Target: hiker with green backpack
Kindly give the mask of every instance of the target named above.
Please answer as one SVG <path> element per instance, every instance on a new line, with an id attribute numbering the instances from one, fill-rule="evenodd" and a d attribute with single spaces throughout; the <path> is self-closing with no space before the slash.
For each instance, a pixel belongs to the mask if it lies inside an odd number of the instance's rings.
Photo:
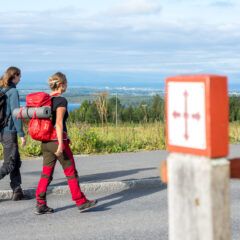
<path id="1" fill-rule="evenodd" d="M 21 146 L 26 146 L 26 141 L 24 137 L 24 133 L 21 119 L 16 119 L 13 115 L 13 111 L 15 108 L 19 108 L 19 95 L 16 86 L 19 82 L 21 77 L 21 72 L 19 68 L 13 67 L 9 67 L 2 77 L 0 79 L 0 141 L 3 147 L 4 161 L 0 169 L 0 180 L 6 176 L 6 175 L 10 174 L 10 185 L 13 191 L 12 200 L 24 200 L 29 198 L 23 193 L 21 186 L 21 176 L 20 172 L 21 162 L 18 146 L 18 141 L 17 134 L 21 139 Z"/>

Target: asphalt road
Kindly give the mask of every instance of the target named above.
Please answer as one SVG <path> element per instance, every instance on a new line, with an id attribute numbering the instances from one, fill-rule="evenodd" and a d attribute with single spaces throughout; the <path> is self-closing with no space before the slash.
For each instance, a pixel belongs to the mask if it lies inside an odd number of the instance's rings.
<path id="1" fill-rule="evenodd" d="M 76 165 L 80 179 L 80 183 L 105 182 L 113 181 L 136 180 L 140 179 L 157 178 L 159 179 L 159 166 L 161 161 L 167 158 L 167 151 L 151 151 L 149 152 L 125 153 L 117 154 L 95 155 L 78 155 L 74 156 Z M 42 169 L 42 157 L 31 160 L 23 160 L 21 169 L 22 181 L 22 185 L 23 189 L 30 188 L 36 188 L 38 184 Z M 57 162 L 54 172 L 54 177 L 51 186 L 54 187 L 67 185 L 66 177 L 60 164 Z M 0 181 L 0 190 L 10 190 L 9 180 L 9 176 L 7 176 Z"/>
<path id="2" fill-rule="evenodd" d="M 0 201 L 0 233 L 1 239 L 13 240 L 38 239 L 59 239 L 81 239 L 88 240 L 92 239 L 96 240 L 121 239 L 167 239 L 168 232 L 167 223 L 167 207 L 166 188 L 155 187 L 151 189 L 141 188 L 117 192 L 93 194 L 88 195 L 88 198 L 97 198 L 99 201 L 99 205 L 92 209 L 83 213 L 78 212 L 69 194 L 61 195 L 49 195 L 48 201 L 48 205 L 55 209 L 55 214 L 36 216 L 33 212 L 34 210 L 35 200 L 14 202 L 10 200 L 4 200 Z"/>
<path id="3" fill-rule="evenodd" d="M 69 194 L 61 195 L 50 194 L 48 198 L 48 205 L 56 209 L 54 214 L 37 216 L 33 214 L 35 201 L 33 200 L 14 202 L 10 200 L 1 200 L 0 203 L 0 239 L 15 240 L 56 239 L 60 240 L 65 239 L 73 240 L 77 239 L 92 240 L 154 240 L 158 239 L 163 240 L 168 240 L 167 191 L 166 187 L 155 187 L 153 188 L 139 188 L 117 192 L 109 192 L 87 195 L 91 199 L 96 198 L 100 201 L 97 207 L 83 213 L 78 212 Z M 231 180 L 231 218 L 232 240 L 240 240 L 240 206 L 239 202 L 240 194 L 240 180 Z"/>
<path id="4" fill-rule="evenodd" d="M 113 181 L 133 180 L 155 178 L 159 178 L 159 166 L 162 160 L 166 160 L 168 155 L 168 151 L 151 151 L 149 152 L 126 153 L 99 155 L 76 155 L 75 158 L 76 165 L 80 178 L 80 183 L 104 182 Z M 33 160 L 23 160 L 21 169 L 22 179 L 22 185 L 23 189 L 30 188 L 36 188 L 42 171 L 42 158 L 40 157 Z M 51 186 L 59 186 L 68 185 L 62 169 L 59 163 L 57 163 L 54 173 L 54 178 Z M 228 158 L 233 158 L 240 157 L 240 144 L 230 145 L 230 152 Z M 10 190 L 9 180 L 9 176 L 7 176 L 0 181 L 0 190 Z M 2 165 L 2 161 L 0 161 L 0 166 Z"/>
<path id="5" fill-rule="evenodd" d="M 157 239 L 164 240 L 168 240 L 167 191 L 162 185 L 162 189 L 158 186 L 150 188 L 139 188 L 114 192 L 92 192 L 87 195 L 90 199 L 97 198 L 100 204 L 95 208 L 85 213 L 79 213 L 71 199 L 70 194 L 60 195 L 51 194 L 48 198 L 48 205 L 56 210 L 54 214 L 38 216 L 34 215 L 35 199 L 26 201 L 14 202 L 10 200 L 0 200 L 0 239 L 14 240 L 43 239 L 74 239 L 119 240 L 117 239 L 132 240 L 130 239 L 146 240 Z M 76 162 L 80 171 L 80 180 L 84 183 L 90 183 L 94 181 L 104 182 L 114 180 L 118 181 L 135 179 L 154 178 L 158 178 L 158 168 L 161 160 L 166 159 L 167 152 L 163 151 L 153 151 L 155 152 L 116 154 L 85 157 L 80 157 L 76 156 Z M 231 180 L 231 218 L 232 240 L 240 240 L 240 180 Z M 39 178 L 41 166 L 41 159 L 37 160 L 25 161 L 22 168 L 24 187 L 36 187 Z M 53 185 L 58 186 L 66 183 L 66 181 L 60 167 L 55 174 Z M 240 145 L 235 145 L 230 147 L 230 154 L 229 158 L 240 157 Z M 0 189 L 3 190 L 9 188 L 9 177 L 0 181 Z"/>

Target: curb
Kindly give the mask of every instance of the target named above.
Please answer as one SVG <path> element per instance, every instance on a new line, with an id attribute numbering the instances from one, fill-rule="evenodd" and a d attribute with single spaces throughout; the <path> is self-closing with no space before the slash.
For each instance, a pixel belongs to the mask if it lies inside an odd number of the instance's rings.
<path id="1" fill-rule="evenodd" d="M 163 183 L 160 179 L 141 179 L 137 180 L 128 180 L 124 181 L 106 182 L 102 182 L 90 183 L 80 184 L 81 188 L 81 190 L 85 193 L 87 193 L 96 192 L 94 193 L 101 192 L 121 191 L 129 189 L 142 188 L 148 187 L 146 188 L 153 187 L 166 188 L 167 185 Z M 68 185 L 64 185 L 66 186 L 48 187 L 47 193 L 50 194 L 61 194 L 70 193 Z M 1 191 L 0 192 L 0 200 L 7 199 L 11 199 L 12 195 L 12 190 L 3 190 Z M 36 188 L 28 188 L 28 189 L 24 189 L 24 192 L 28 195 L 32 197 L 35 197 Z"/>

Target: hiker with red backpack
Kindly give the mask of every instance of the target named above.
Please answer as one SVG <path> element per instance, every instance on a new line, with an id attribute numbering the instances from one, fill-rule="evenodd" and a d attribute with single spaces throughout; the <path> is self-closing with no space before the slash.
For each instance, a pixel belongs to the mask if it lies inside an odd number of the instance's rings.
<path id="1" fill-rule="evenodd" d="M 67 87 L 67 80 L 64 74 L 58 72 L 49 78 L 48 81 L 50 87 L 52 91 L 50 94 L 51 98 L 52 120 L 51 121 L 53 128 L 49 125 L 48 119 L 38 119 L 37 116 L 30 121 L 29 126 L 29 131 L 32 130 L 31 136 L 34 138 L 39 138 L 33 129 L 38 129 L 39 136 L 43 139 L 44 135 L 48 135 L 49 140 L 42 140 L 43 166 L 42 174 L 36 191 L 37 206 L 34 213 L 38 215 L 43 214 L 54 213 L 53 209 L 47 206 L 46 194 L 48 186 L 51 182 L 56 162 L 58 160 L 61 164 L 68 182 L 73 201 L 75 201 L 77 207 L 80 212 L 84 211 L 93 207 L 97 204 L 97 200 L 88 200 L 81 191 L 79 184 L 78 174 L 76 168 L 72 152 L 69 146 L 70 142 L 67 133 L 66 121 L 68 117 L 67 105 L 67 101 L 61 94 L 65 92 Z M 27 102 L 35 102 L 34 104 L 28 104 L 31 106 L 37 105 L 35 99 L 31 94 Z M 48 103 L 46 97 L 44 97 L 46 106 Z M 44 104 L 38 104 L 39 107 Z M 38 93 L 42 96 L 44 94 Z M 41 133 L 45 131 L 46 134 Z"/>
<path id="2" fill-rule="evenodd" d="M 20 156 L 18 148 L 18 142 L 17 133 L 21 140 L 21 146 L 25 146 L 26 142 L 24 136 L 24 132 L 22 127 L 22 123 L 21 119 L 16 119 L 13 115 L 13 111 L 15 108 L 19 108 L 19 96 L 17 91 L 16 86 L 19 82 L 21 77 L 21 72 L 19 68 L 13 67 L 9 67 L 2 77 L 0 79 L 0 141 L 3 147 L 4 159 L 3 164 L 0 169 L 0 179 L 4 178 L 6 175 L 10 174 L 10 185 L 13 191 L 12 200 L 24 200 L 29 198 L 23 193 L 21 186 L 21 176 L 20 172 L 21 162 Z"/>

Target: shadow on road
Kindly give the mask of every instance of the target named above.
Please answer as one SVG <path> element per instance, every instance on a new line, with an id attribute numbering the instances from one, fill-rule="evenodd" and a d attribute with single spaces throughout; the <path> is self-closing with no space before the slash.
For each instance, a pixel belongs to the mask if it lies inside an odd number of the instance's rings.
<path id="1" fill-rule="evenodd" d="M 111 209 L 111 206 L 119 204 L 126 201 L 130 201 L 134 199 L 140 198 L 144 196 L 153 194 L 156 192 L 164 190 L 167 188 L 167 185 L 158 185 L 160 186 L 155 186 L 151 188 L 149 188 L 143 187 L 145 188 L 137 187 L 138 188 L 124 190 L 119 192 L 108 195 L 104 197 L 98 198 L 98 206 L 96 206 L 96 207 L 84 212 L 97 211 L 106 211 Z M 70 205 L 54 210 L 57 212 L 66 210 L 71 208 L 75 208 L 77 206 L 75 205 Z M 109 201 L 107 202 L 102 204 L 100 203 L 104 201 Z"/>
<path id="2" fill-rule="evenodd" d="M 164 190 L 167 188 L 167 185 L 161 185 L 163 186 L 148 188 L 143 188 L 129 189 L 106 196 L 99 199 L 98 199 L 100 203 L 99 206 L 98 206 L 91 211 L 105 211 L 111 209 L 111 206 L 119 204 L 125 201 L 129 201 L 135 199 L 140 198 L 144 196 L 153 194 L 156 192 Z M 105 201 L 108 200 L 112 200 L 106 203 L 102 204 L 101 205 L 101 201 Z"/>
<path id="3" fill-rule="evenodd" d="M 157 168 L 140 168 L 138 169 L 126 170 L 116 171 L 101 173 L 94 174 L 82 176 L 81 177 L 81 173 L 79 177 L 80 183 L 89 182 L 95 182 L 108 180 L 112 179 L 115 180 L 116 178 L 120 178 L 126 176 L 133 175 L 143 171 L 148 171 L 156 169 Z M 52 184 L 51 182 L 51 186 L 58 186 L 67 185 L 67 180 L 65 180 L 59 183 L 56 183 Z M 129 178 L 128 180 L 136 179 L 137 178 L 133 178 L 131 179 Z"/>

